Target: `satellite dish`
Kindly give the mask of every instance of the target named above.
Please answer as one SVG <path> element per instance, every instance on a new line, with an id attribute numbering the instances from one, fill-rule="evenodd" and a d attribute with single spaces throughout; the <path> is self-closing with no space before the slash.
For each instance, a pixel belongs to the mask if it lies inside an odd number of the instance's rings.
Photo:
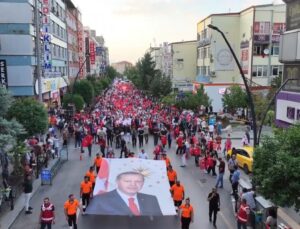
<path id="1" fill-rule="evenodd" d="M 266 55 L 270 54 L 269 53 L 269 49 L 264 49 L 263 53 Z"/>

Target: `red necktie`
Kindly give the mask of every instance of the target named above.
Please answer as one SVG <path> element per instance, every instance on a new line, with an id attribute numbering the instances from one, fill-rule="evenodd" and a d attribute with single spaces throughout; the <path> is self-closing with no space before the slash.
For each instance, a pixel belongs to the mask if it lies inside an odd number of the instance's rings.
<path id="1" fill-rule="evenodd" d="M 137 206 L 134 201 L 134 198 L 128 198 L 129 203 L 129 207 L 131 211 L 135 216 L 139 216 L 140 214 L 140 212 Z"/>

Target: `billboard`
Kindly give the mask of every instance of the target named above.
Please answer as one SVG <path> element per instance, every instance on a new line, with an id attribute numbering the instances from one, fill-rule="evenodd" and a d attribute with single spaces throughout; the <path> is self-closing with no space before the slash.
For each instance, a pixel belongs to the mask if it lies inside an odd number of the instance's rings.
<path id="1" fill-rule="evenodd" d="M 165 162 L 156 160 L 148 160 L 136 158 L 118 159 L 109 159 L 103 158 L 100 170 L 96 179 L 96 183 L 93 194 L 94 196 L 86 210 L 86 214 L 97 215 L 141 216 L 155 216 L 176 215 L 174 204 L 170 192 L 170 188 L 167 175 Z"/>

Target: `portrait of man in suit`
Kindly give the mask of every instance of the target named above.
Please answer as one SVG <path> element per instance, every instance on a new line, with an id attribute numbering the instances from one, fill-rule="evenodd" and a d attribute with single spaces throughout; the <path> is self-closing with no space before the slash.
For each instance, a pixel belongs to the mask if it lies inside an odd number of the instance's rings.
<path id="1" fill-rule="evenodd" d="M 156 196 L 142 193 L 138 192 L 143 188 L 145 176 L 138 172 L 130 171 L 128 172 L 124 172 L 117 175 L 116 180 L 117 188 L 109 192 L 95 196 L 94 197 L 88 207 L 86 211 L 87 214 L 106 215 L 122 215 L 145 216 L 161 216 L 163 215 L 161 210 Z"/>

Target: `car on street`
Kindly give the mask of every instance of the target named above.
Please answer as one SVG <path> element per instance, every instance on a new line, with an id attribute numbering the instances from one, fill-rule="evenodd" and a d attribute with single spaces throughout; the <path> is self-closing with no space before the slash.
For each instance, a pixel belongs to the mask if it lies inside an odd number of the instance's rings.
<path id="1" fill-rule="evenodd" d="M 253 158 L 254 148 L 251 146 L 243 146 L 245 147 L 235 148 L 236 152 L 236 157 L 239 167 L 243 168 L 244 172 L 247 174 L 250 172 L 252 172 L 253 166 Z M 232 150 L 228 150 L 226 157 L 228 161 L 229 160 L 232 154 Z"/>

